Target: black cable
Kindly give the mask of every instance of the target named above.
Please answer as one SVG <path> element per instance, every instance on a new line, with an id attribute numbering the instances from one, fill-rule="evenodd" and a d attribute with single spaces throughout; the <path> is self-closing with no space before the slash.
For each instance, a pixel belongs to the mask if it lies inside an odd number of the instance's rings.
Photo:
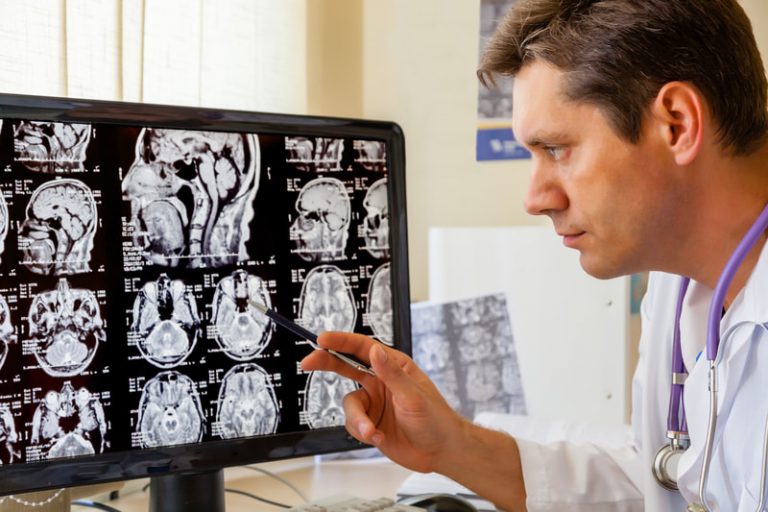
<path id="1" fill-rule="evenodd" d="M 245 496 L 264 503 L 274 506 L 287 509 L 292 508 L 291 506 L 286 504 L 274 501 L 264 498 L 258 496 L 248 492 L 236 489 L 225 488 L 225 491 L 228 492 Z"/>
<path id="2" fill-rule="evenodd" d="M 121 512 L 119 509 L 97 502 L 86 500 L 81 499 L 72 501 L 72 505 L 76 505 L 84 507 L 93 508 L 104 511 L 109 512 Z"/>

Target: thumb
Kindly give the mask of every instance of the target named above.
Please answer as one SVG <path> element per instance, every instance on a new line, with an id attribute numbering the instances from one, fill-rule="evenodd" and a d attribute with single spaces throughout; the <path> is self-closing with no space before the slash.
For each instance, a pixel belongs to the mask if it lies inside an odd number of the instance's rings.
<path id="1" fill-rule="evenodd" d="M 408 396 L 413 394 L 415 390 L 415 383 L 406 372 L 404 366 L 411 364 L 408 360 L 404 361 L 404 365 L 401 365 L 395 353 L 391 352 L 380 345 L 375 345 L 371 350 L 369 355 L 373 369 L 377 376 L 392 393 L 397 395 Z"/>

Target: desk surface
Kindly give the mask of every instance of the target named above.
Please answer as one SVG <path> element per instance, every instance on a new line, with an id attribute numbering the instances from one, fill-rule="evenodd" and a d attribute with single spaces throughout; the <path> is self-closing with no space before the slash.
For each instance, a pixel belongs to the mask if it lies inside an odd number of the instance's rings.
<path id="1" fill-rule="evenodd" d="M 296 486 L 312 501 L 342 494 L 366 498 L 393 497 L 401 484 L 411 472 L 387 460 L 382 459 L 317 461 L 313 458 L 263 464 L 259 466 L 280 476 Z M 258 496 L 293 506 L 303 504 L 302 499 L 291 489 L 283 483 L 269 476 L 244 468 L 230 468 L 225 470 L 225 487 L 245 491 Z M 148 493 L 141 490 L 147 480 L 138 480 L 127 483 L 118 500 L 105 502 L 123 512 L 148 512 Z M 278 508 L 241 495 L 226 493 L 226 512 L 254 511 L 277 512 Z M 72 512 L 89 512 L 94 509 L 74 506 Z"/>

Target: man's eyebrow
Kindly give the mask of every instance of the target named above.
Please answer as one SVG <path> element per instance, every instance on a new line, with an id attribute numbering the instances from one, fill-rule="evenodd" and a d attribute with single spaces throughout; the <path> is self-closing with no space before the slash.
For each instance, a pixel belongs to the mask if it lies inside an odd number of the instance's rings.
<path id="1" fill-rule="evenodd" d="M 525 145 L 531 148 L 560 143 L 562 143 L 568 139 L 568 137 L 565 133 L 559 132 L 539 132 L 532 135 L 524 141 Z"/>

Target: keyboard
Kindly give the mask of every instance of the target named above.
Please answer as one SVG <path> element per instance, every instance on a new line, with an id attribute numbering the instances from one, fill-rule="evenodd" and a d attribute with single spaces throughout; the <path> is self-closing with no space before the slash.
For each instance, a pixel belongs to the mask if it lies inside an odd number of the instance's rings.
<path id="1" fill-rule="evenodd" d="M 298 512 L 426 512 L 423 508 L 397 504 L 391 498 L 383 498 L 369 499 L 343 495 L 341 496 L 335 496 L 301 505 L 290 508 L 289 511 Z"/>

